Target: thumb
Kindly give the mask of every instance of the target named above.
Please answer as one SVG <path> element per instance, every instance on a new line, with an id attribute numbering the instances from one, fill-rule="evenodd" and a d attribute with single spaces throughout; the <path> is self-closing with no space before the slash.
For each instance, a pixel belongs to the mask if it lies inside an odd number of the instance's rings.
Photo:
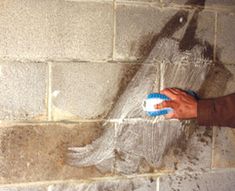
<path id="1" fill-rule="evenodd" d="M 174 109 L 175 105 L 175 102 L 171 100 L 169 101 L 165 101 L 159 104 L 155 105 L 155 109 L 162 109 L 168 107 L 170 107 Z"/>

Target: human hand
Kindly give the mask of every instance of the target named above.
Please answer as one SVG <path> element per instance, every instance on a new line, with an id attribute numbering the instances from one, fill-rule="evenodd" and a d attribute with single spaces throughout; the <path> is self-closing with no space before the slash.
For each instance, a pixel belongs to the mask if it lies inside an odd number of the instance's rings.
<path id="1" fill-rule="evenodd" d="M 197 116 L 197 100 L 192 96 L 181 90 L 174 88 L 168 88 L 161 91 L 159 92 L 167 96 L 172 100 L 166 101 L 165 101 L 160 104 L 155 105 L 155 108 L 158 109 L 162 109 L 168 107 L 172 108 L 174 111 L 166 115 L 166 118 L 188 119 L 196 118 Z"/>

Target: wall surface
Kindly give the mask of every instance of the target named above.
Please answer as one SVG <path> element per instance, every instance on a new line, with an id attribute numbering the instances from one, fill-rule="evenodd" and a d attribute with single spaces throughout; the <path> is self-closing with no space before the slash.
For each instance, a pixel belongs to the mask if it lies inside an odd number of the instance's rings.
<path id="1" fill-rule="evenodd" d="M 235 191 L 235 130 L 227 127 L 210 127 L 198 126 L 196 121 L 167 120 L 162 117 L 150 118 L 142 111 L 141 102 L 149 92 L 157 92 L 166 87 L 175 87 L 194 90 L 203 98 L 222 96 L 235 92 L 235 0 L 229 0 L 115 0 L 1 0 L 0 5 L 0 116 L 0 190 L 7 191 L 97 191 L 103 190 L 130 191 L 186 191 L 190 190 L 201 191 L 208 190 Z"/>

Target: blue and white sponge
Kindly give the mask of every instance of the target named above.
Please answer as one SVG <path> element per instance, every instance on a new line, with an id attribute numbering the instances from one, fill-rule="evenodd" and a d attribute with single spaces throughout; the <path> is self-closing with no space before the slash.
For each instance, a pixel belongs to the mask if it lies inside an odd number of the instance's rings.
<path id="1" fill-rule="evenodd" d="M 152 93 L 148 95 L 146 99 L 143 100 L 142 106 L 143 110 L 147 113 L 148 116 L 154 117 L 156 116 L 165 115 L 169 113 L 173 112 L 173 110 L 172 108 L 156 109 L 155 110 L 155 105 L 162 103 L 163 101 L 167 101 L 171 100 L 170 98 L 163 94 L 157 93 Z"/>

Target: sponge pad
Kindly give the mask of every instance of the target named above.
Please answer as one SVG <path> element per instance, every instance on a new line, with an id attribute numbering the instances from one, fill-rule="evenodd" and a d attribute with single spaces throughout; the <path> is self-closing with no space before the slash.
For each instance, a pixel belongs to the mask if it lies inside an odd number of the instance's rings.
<path id="1" fill-rule="evenodd" d="M 170 99 L 170 98 L 163 94 L 156 93 L 152 93 L 147 96 L 147 98 L 143 101 L 142 105 L 143 109 L 147 114 L 148 116 L 152 116 L 152 117 L 156 116 L 165 115 L 173 111 L 173 109 L 172 108 L 156 109 L 155 110 L 155 105 L 158 104 L 162 103 L 164 101 L 169 101 Z"/>

